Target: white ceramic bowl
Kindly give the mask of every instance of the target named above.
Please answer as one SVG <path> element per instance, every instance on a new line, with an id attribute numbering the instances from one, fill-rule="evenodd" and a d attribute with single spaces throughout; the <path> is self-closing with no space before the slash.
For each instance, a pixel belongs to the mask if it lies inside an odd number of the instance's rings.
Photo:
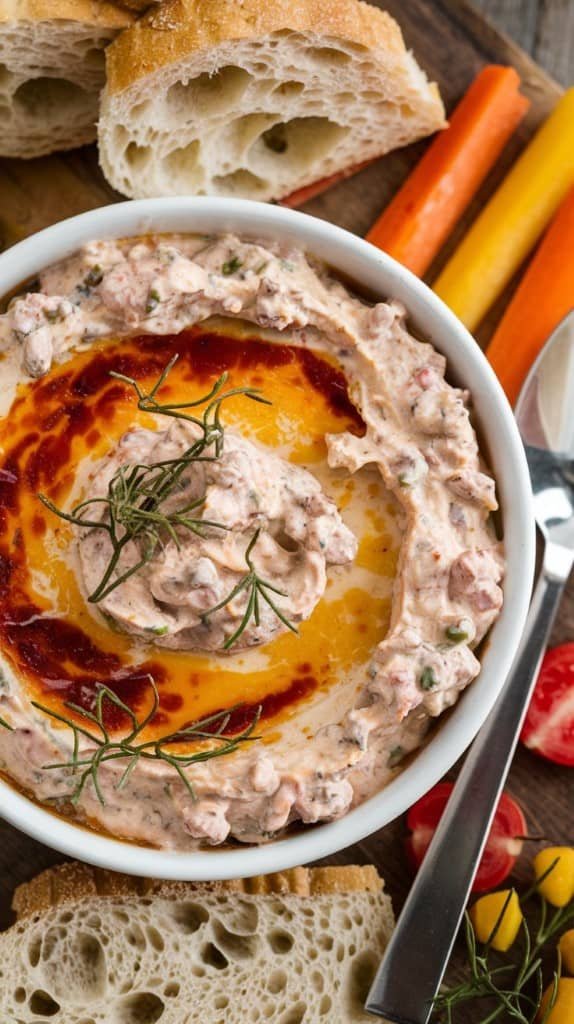
<path id="1" fill-rule="evenodd" d="M 0 257 L 0 296 L 11 291 L 43 268 L 74 252 L 87 240 L 141 235 L 147 232 L 221 232 L 229 230 L 263 238 L 284 238 L 306 249 L 381 298 L 393 297 L 405 304 L 412 324 L 447 357 L 450 378 L 471 389 L 481 434 L 495 474 L 503 516 L 507 563 L 504 608 L 490 635 L 482 661 L 482 672 L 428 745 L 400 775 L 377 794 L 336 822 L 307 828 L 269 845 L 182 853 L 148 849 L 93 833 L 45 810 L 0 780 L 0 814 L 19 829 L 64 853 L 101 866 L 140 875 L 191 880 L 220 879 L 281 870 L 329 855 L 364 838 L 396 818 L 433 786 L 465 750 L 484 721 L 502 687 L 516 651 L 528 607 L 534 564 L 534 530 L 529 480 L 524 453 L 512 411 L 499 384 L 477 344 L 448 308 L 417 278 L 392 259 L 359 238 L 322 220 L 275 206 L 242 200 L 202 198 L 170 198 L 129 202 L 98 209 L 57 224 L 16 245 Z"/>

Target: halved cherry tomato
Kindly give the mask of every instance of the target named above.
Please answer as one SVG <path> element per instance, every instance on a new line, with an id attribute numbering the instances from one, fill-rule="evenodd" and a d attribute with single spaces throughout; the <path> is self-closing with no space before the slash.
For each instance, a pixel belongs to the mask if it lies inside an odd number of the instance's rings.
<path id="1" fill-rule="evenodd" d="M 547 651 L 543 661 L 533 697 L 528 710 L 521 736 L 521 740 L 524 745 L 542 757 L 563 765 L 574 766 L 574 643 L 567 643 Z"/>
<path id="2" fill-rule="evenodd" d="M 521 807 L 504 792 L 500 800 L 473 886 L 472 892 L 485 892 L 501 884 L 510 873 L 522 848 L 520 837 L 527 835 L 527 825 Z M 418 870 L 433 836 L 453 788 L 453 783 L 443 782 L 437 785 L 411 807 L 407 815 L 407 826 L 410 832 L 406 840 L 407 853 L 414 870 Z"/>

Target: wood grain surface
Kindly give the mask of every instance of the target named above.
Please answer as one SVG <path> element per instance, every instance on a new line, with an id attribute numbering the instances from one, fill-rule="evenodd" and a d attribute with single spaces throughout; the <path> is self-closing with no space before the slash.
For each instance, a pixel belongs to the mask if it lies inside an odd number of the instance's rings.
<path id="1" fill-rule="evenodd" d="M 574 3 L 570 0 L 475 0 L 475 5 L 498 27 L 530 54 L 551 75 L 566 88 L 574 82 Z"/>
<path id="2" fill-rule="evenodd" d="M 515 64 L 523 80 L 523 88 L 532 100 L 531 110 L 431 273 L 436 271 L 520 151 L 560 96 L 560 87 L 511 41 L 503 37 L 474 9 L 459 0 L 390 0 L 379 3 L 393 13 L 401 25 L 407 42 L 429 74 L 440 85 L 448 110 L 454 105 L 479 69 L 487 62 Z M 119 199 L 100 175 L 94 148 L 88 147 L 68 155 L 27 162 L 0 160 L 0 241 L 4 247 L 37 229 L 71 215 Z M 507 787 L 524 807 L 531 834 L 557 843 L 574 842 L 572 818 L 574 774 L 546 763 L 523 750 L 518 750 Z M 504 16 L 506 28 L 537 53 L 565 84 L 573 70 L 574 0 L 480 0 L 484 10 L 498 20 Z M 388 156 L 307 205 L 308 212 L 330 220 L 362 235 L 424 150 L 423 143 Z M 10 901 L 14 886 L 63 857 L 0 821 L 0 928 L 10 922 Z M 330 859 L 337 863 L 374 862 L 385 877 L 398 912 L 408 890 L 410 877 L 403 853 L 404 822 L 398 821 L 359 844 Z M 552 638 L 555 643 L 573 639 L 574 588 L 570 587 Z M 517 880 L 526 880 L 536 843 L 528 845 L 517 867 Z M 507 295 L 478 331 L 479 341 L 486 342 Z M 457 1018 L 463 1024 L 477 1024 L 472 1010 Z M 461 966 L 460 948 L 453 961 L 453 971 Z"/>

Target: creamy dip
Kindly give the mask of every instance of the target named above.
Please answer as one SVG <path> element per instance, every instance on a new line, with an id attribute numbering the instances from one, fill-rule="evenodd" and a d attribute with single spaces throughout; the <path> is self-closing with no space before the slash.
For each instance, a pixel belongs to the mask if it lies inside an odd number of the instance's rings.
<path id="1" fill-rule="evenodd" d="M 327 565 L 350 563 L 357 552 L 357 540 L 342 521 L 336 508 L 310 473 L 236 435 L 228 434 L 221 455 L 216 459 L 212 444 L 206 453 L 213 461 L 192 462 L 181 477 L 177 491 L 162 506 L 165 512 L 190 505 L 201 499 L 201 521 L 208 523 L 199 534 L 178 526 L 176 538 L 167 538 L 150 561 L 100 601 L 98 607 L 124 629 L 171 648 L 222 651 L 243 618 L 249 597 L 244 591 L 210 614 L 238 586 L 246 570 L 245 554 L 256 528 L 258 532 L 252 558 L 260 577 L 272 585 L 273 603 L 292 626 L 309 617 L 325 589 Z M 102 498 L 119 466 L 156 463 L 183 456 L 200 434 L 195 425 L 177 420 L 167 430 L 159 432 L 140 429 L 127 433 L 90 483 L 91 497 Z M 113 552 L 108 534 L 94 528 L 80 538 L 80 562 L 87 593 L 94 591 Z M 288 628 L 263 599 L 258 622 L 251 618 L 233 646 L 233 651 L 265 643 Z M 131 564 L 140 562 L 143 543 L 134 541 L 127 545 L 112 578 L 119 578 Z"/>
<path id="2" fill-rule="evenodd" d="M 403 307 L 393 301 L 369 304 L 353 295 L 321 266 L 293 246 L 228 237 L 205 239 L 179 237 L 121 242 L 96 242 L 41 275 L 38 290 L 13 299 L 0 324 L 6 367 L 18 368 L 6 381 L 47 375 L 71 353 L 110 336 L 174 334 L 215 314 L 246 321 L 334 359 L 344 372 L 351 397 L 365 424 L 364 434 L 334 433 L 326 435 L 329 465 L 350 478 L 364 467 L 374 467 L 403 510 L 403 534 L 389 632 L 376 643 L 359 685 L 331 696 L 311 736 L 298 733 L 296 719 L 287 739 L 249 744 L 227 758 L 217 758 L 188 768 L 194 794 L 165 762 L 140 762 L 117 789 L 126 765 L 112 760 L 100 768 L 101 803 L 89 782 L 79 798 L 79 811 L 112 833 L 179 849 L 235 838 L 258 843 L 295 821 L 314 822 L 336 818 L 384 785 L 397 759 L 420 744 L 429 721 L 451 706 L 481 669 L 475 651 L 502 605 L 503 555 L 489 516 L 497 507 L 494 482 L 484 470 L 469 413 L 469 395 L 445 382 L 445 358 L 409 333 Z M 165 544 L 143 570 L 115 589 L 95 615 L 106 614 L 118 628 L 171 648 L 206 649 L 226 660 L 223 644 L 244 614 L 246 594 L 206 617 L 243 577 L 246 547 L 259 529 L 252 556 L 262 577 L 276 587 L 279 608 L 293 625 L 311 616 L 324 592 L 330 566 L 350 564 L 356 553 L 356 538 L 312 474 L 230 429 L 221 459 L 195 467 L 186 477 L 177 500 L 205 496 L 200 515 L 221 525 Z M 31 706 L 6 653 L 0 715 L 12 729 L 0 729 L 0 755 L 7 772 L 40 799 L 53 799 L 74 791 L 73 771 L 45 771 L 46 763 L 65 760 L 71 736 Z M 183 451 L 193 440 L 193 430 L 159 421 L 149 428 L 133 428 L 81 482 L 92 498 L 102 495 L 118 466 L 155 463 Z M 95 529 L 74 539 L 85 596 L 97 585 L 108 557 L 105 531 Z M 288 627 L 267 605 L 251 623 L 240 638 L 243 645 L 264 647 Z M 6 407 L 14 393 L 6 385 Z"/>

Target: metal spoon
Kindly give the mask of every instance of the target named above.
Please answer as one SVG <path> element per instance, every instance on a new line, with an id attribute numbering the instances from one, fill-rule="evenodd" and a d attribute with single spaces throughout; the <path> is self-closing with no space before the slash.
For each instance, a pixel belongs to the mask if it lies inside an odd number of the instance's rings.
<path id="1" fill-rule="evenodd" d="M 568 315 L 551 336 L 525 382 L 515 410 L 530 469 L 536 521 L 545 541 L 543 562 L 519 652 L 501 696 L 473 744 L 404 907 L 367 999 L 366 1010 L 399 1024 L 427 1024 L 432 1010 L 432 1001 L 441 982 L 460 925 L 469 893 L 508 771 L 551 628 L 574 560 L 574 311 Z"/>

